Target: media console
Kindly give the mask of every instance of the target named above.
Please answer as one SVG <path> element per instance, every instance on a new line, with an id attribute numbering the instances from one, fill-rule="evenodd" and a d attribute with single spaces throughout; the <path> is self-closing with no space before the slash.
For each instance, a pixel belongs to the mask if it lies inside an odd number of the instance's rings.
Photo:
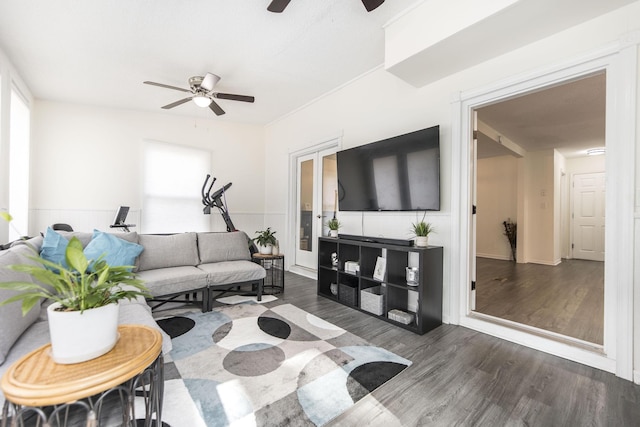
<path id="1" fill-rule="evenodd" d="M 443 248 L 435 246 L 423 248 L 399 244 L 387 243 L 395 240 L 363 236 L 341 235 L 337 238 L 322 237 L 318 239 L 318 269 L 317 294 L 359 310 L 416 333 L 423 334 L 442 324 L 443 262 Z M 417 274 L 413 275 L 414 283 L 408 285 L 406 270 L 407 266 L 417 268 Z M 353 261 L 359 264 L 359 271 L 353 272 Z M 350 261 L 348 271 L 344 266 Z"/>

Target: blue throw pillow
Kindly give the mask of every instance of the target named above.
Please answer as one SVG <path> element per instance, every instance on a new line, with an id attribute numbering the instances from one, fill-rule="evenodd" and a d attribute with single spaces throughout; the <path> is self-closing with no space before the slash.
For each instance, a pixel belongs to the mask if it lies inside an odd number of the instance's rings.
<path id="1" fill-rule="evenodd" d="M 87 259 L 95 261 L 104 254 L 103 259 L 111 266 L 121 266 L 126 265 L 133 266 L 138 255 L 143 251 L 144 247 L 138 244 L 126 241 L 111 234 L 102 232 L 94 229 L 93 238 L 85 248 L 84 253 Z"/>
<path id="2" fill-rule="evenodd" d="M 42 258 L 62 266 L 64 269 L 68 268 L 65 257 L 66 249 L 68 245 L 68 240 L 48 226 L 44 238 L 42 245 L 40 255 Z"/>

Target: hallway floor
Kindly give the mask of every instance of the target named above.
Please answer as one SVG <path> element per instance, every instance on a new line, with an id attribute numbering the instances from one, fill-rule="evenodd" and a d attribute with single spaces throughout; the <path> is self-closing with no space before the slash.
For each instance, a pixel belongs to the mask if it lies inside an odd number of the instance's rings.
<path id="1" fill-rule="evenodd" d="M 603 345 L 604 315 L 604 262 L 570 259 L 564 259 L 557 267 L 530 263 L 526 264 L 517 264 L 513 262 L 477 257 L 476 289 L 476 312 L 485 314 L 558 333 L 599 345 Z"/>

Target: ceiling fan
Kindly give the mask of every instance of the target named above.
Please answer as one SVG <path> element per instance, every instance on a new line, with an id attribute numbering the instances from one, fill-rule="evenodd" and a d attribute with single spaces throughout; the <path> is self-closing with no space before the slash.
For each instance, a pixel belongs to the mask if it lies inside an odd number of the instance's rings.
<path id="1" fill-rule="evenodd" d="M 272 0 L 267 9 L 269 12 L 279 13 L 283 12 L 290 2 L 290 0 Z M 380 6 L 386 0 L 361 0 L 367 11 L 370 12 Z"/>
<path id="2" fill-rule="evenodd" d="M 192 94 L 188 97 L 177 101 L 162 107 L 164 109 L 170 109 L 185 103 L 191 100 L 197 105 L 204 108 L 208 107 L 218 116 L 225 114 L 225 112 L 213 99 L 221 99 L 239 101 L 253 103 L 256 99 L 252 96 L 240 95 L 217 92 L 214 92 L 214 89 L 221 77 L 207 72 L 205 76 L 195 76 L 188 79 L 190 89 L 186 89 L 174 86 L 148 81 L 142 83 L 190 93 Z"/>

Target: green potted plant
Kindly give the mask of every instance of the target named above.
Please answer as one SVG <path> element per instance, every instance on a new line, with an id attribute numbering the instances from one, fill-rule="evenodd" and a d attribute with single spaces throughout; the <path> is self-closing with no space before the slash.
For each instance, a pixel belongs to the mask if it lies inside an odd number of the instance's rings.
<path id="1" fill-rule="evenodd" d="M 65 252 L 66 268 L 43 258 L 34 251 L 34 256 L 28 257 L 38 264 L 23 264 L 7 266 L 11 270 L 28 274 L 33 277 L 34 281 L 15 281 L 0 283 L 0 289 L 16 290 L 17 294 L 1 302 L 0 306 L 21 301 L 23 315 L 27 313 L 42 299 L 53 302 L 47 309 L 52 346 L 52 358 L 58 363 L 76 363 L 97 357 L 109 351 L 117 342 L 118 302 L 124 299 L 133 299 L 139 296 L 149 296 L 147 289 L 131 270 L 134 266 L 110 266 L 100 257 L 94 261 L 87 259 L 80 241 L 74 236 L 69 242 Z"/>
<path id="2" fill-rule="evenodd" d="M 415 236 L 415 246 L 420 247 L 428 247 L 428 236 L 435 231 L 434 227 L 431 223 L 425 222 L 426 211 L 422 219 L 412 224 L 412 231 Z"/>
<path id="3" fill-rule="evenodd" d="M 268 255 L 272 253 L 272 248 L 277 242 L 275 237 L 276 231 L 271 231 L 269 226 L 266 230 L 260 231 L 255 231 L 259 235 L 253 239 L 257 244 L 260 254 Z"/>
<path id="4" fill-rule="evenodd" d="M 329 229 L 329 235 L 332 237 L 337 237 L 338 235 L 338 231 L 342 224 L 340 223 L 338 219 L 334 217 L 327 222 L 327 226 Z"/>

